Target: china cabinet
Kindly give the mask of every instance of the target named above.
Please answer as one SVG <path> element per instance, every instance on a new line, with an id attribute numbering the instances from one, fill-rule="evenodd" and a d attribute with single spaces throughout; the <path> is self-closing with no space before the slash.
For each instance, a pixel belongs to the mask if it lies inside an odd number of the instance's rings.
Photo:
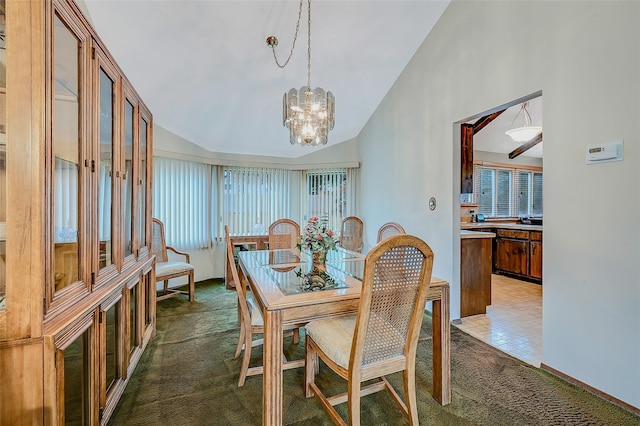
<path id="1" fill-rule="evenodd" d="M 147 344 L 155 333 L 155 278 L 149 238 L 151 224 L 152 116 L 74 0 L 32 1 L 0 1 L 0 424 L 106 424 Z"/>

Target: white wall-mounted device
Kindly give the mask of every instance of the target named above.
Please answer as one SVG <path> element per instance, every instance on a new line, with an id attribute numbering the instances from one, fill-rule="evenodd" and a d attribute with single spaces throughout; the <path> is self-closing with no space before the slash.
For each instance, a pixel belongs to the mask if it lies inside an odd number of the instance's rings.
<path id="1" fill-rule="evenodd" d="M 586 147 L 586 164 L 592 164 L 615 161 L 621 161 L 623 158 L 623 141 L 617 141 L 612 143 L 600 144 Z"/>

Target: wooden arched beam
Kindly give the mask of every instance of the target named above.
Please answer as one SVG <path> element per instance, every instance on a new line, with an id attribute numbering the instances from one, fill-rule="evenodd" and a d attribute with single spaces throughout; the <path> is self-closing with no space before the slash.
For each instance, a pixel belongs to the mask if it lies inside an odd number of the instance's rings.
<path id="1" fill-rule="evenodd" d="M 543 135 L 541 132 L 538 136 L 531 140 L 523 144 L 508 154 L 508 157 L 511 159 L 515 158 L 528 150 L 543 141 Z"/>

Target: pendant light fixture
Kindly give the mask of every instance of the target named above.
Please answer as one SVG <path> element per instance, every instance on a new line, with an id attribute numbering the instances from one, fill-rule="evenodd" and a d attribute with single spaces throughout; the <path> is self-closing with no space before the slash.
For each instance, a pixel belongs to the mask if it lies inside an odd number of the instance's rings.
<path id="1" fill-rule="evenodd" d="M 504 133 L 509 136 L 516 142 L 526 142 L 532 139 L 536 136 L 542 132 L 542 127 L 531 126 L 531 118 L 529 113 L 527 110 L 528 102 L 524 102 L 521 104 L 521 108 L 514 118 L 512 122 L 511 127 L 520 114 L 522 113 L 523 119 L 523 125 L 517 128 L 513 128 Z"/>
<path id="2" fill-rule="evenodd" d="M 290 130 L 290 143 L 293 145 L 297 144 L 303 146 L 315 146 L 328 143 L 328 132 L 334 128 L 335 122 L 335 99 L 332 93 L 318 87 L 312 90 L 311 81 L 311 0 L 307 0 L 308 13 L 307 64 L 307 84 L 299 89 L 293 88 L 283 95 L 283 125 Z M 279 68 L 284 68 L 291 58 L 296 43 L 302 12 L 303 0 L 300 0 L 298 18 L 293 42 L 289 56 L 283 65 L 279 63 L 275 51 L 279 40 L 274 36 L 269 36 L 266 40 L 268 46 L 272 48 L 274 59 Z"/>

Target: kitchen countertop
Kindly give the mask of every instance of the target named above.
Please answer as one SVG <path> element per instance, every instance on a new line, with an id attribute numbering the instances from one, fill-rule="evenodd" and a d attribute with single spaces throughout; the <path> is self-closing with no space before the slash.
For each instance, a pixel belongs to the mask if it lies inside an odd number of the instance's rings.
<path id="1" fill-rule="evenodd" d="M 460 226 L 462 230 L 484 229 L 489 228 L 511 229 L 518 230 L 539 231 L 543 231 L 543 225 L 531 225 L 512 222 L 492 222 L 481 222 L 477 223 L 465 222 L 461 222 Z"/>
<path id="2" fill-rule="evenodd" d="M 489 232 L 474 231 L 466 230 L 462 230 L 461 229 L 460 234 L 461 239 L 484 238 L 493 238 L 497 235 L 495 233 Z"/>

